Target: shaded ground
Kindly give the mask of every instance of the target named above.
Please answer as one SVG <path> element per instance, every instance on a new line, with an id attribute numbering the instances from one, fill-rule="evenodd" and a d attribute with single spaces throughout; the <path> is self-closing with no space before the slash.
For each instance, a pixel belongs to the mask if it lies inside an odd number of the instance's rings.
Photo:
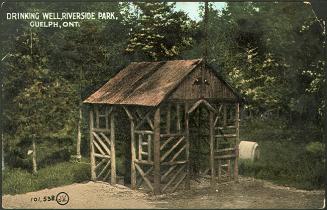
<path id="1" fill-rule="evenodd" d="M 239 183 L 227 183 L 219 185 L 214 189 L 208 188 L 208 180 L 203 179 L 200 183 L 192 183 L 192 190 L 157 196 L 151 196 L 139 191 L 133 191 L 124 186 L 118 185 L 114 187 L 106 183 L 100 182 L 96 183 L 92 182 L 76 184 L 17 195 L 6 195 L 2 197 L 3 207 L 6 208 L 93 208 L 187 208 L 304 208 L 322 208 L 325 191 L 305 191 L 292 188 L 277 186 L 265 181 L 241 178 Z M 61 192 L 66 192 L 69 196 L 69 202 L 65 205 L 60 205 L 55 201 L 43 201 L 44 196 L 56 195 Z M 32 199 L 40 197 L 40 201 L 35 201 Z"/>

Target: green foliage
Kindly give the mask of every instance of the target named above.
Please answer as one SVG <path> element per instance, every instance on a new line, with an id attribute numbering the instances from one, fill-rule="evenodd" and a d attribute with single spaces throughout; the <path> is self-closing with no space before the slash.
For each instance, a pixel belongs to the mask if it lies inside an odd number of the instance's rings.
<path id="1" fill-rule="evenodd" d="M 84 162 L 78 163 L 65 162 L 46 167 L 47 168 L 40 169 L 37 175 L 33 175 L 27 171 L 20 169 L 11 169 L 4 171 L 2 178 L 2 190 L 3 194 L 19 194 L 34 191 L 40 190 L 46 188 L 50 188 L 90 180 L 90 174 L 89 165 Z"/>
<path id="2" fill-rule="evenodd" d="M 197 25 L 183 12 L 178 12 L 174 11 L 175 3 L 160 2 L 151 3 L 139 2 L 135 2 L 136 8 L 139 12 L 139 17 L 136 17 L 136 24 L 131 30 L 128 45 L 126 49 L 127 52 L 140 54 L 144 56 L 148 56 L 151 60 L 155 60 L 170 59 L 180 55 L 182 51 L 192 45 L 192 29 Z"/>
<path id="3" fill-rule="evenodd" d="M 242 140 L 256 141 L 259 145 L 260 151 L 260 159 L 254 162 L 243 160 L 241 160 L 239 168 L 240 174 L 273 181 L 280 184 L 306 189 L 315 189 L 324 187 L 325 168 L 324 151 L 324 144 L 320 142 L 311 142 L 313 137 L 318 139 L 322 139 L 321 135 L 319 135 L 319 130 L 308 128 L 306 130 L 299 132 L 299 130 L 285 127 L 280 121 L 272 120 L 265 121 L 257 120 L 254 122 L 246 122 L 245 125 L 241 131 L 241 136 Z"/>

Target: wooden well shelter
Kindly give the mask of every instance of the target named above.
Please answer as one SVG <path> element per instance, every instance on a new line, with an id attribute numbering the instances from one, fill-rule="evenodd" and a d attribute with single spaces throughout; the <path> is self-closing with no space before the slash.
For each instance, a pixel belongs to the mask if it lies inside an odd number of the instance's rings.
<path id="1" fill-rule="evenodd" d="M 112 185 L 117 183 L 116 163 L 117 123 L 125 116 L 128 121 L 126 128 L 121 131 L 129 135 L 128 142 L 130 149 L 130 185 L 133 190 L 143 186 L 157 194 L 174 191 L 180 189 L 189 189 L 192 176 L 191 163 L 192 152 L 197 152 L 197 145 L 205 146 L 207 153 L 206 158 L 199 173 L 208 177 L 212 186 L 221 181 L 238 179 L 239 113 L 242 98 L 219 74 L 201 59 L 193 60 L 177 60 L 157 62 L 133 62 L 123 69 L 99 89 L 86 99 L 84 103 L 90 104 L 90 142 L 91 176 L 92 180 L 110 181 Z M 207 124 L 207 130 L 206 137 L 201 140 L 200 144 L 194 144 L 191 139 L 192 133 L 190 127 L 190 119 L 196 112 L 204 114 Z M 206 111 L 199 112 L 200 107 Z"/>

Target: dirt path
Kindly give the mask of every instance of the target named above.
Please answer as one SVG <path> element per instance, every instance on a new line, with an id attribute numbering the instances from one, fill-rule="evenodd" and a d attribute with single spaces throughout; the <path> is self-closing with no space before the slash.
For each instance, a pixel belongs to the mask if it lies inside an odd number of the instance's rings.
<path id="1" fill-rule="evenodd" d="M 133 191 L 126 187 L 119 185 L 114 187 L 106 183 L 97 182 L 97 183 L 92 182 L 76 184 L 50 189 L 18 195 L 6 195 L 2 197 L 3 207 L 8 208 L 86 208 L 90 209 L 95 208 L 139 208 L 143 209 L 148 208 L 304 208 L 321 208 L 323 203 L 324 195 L 324 191 L 306 191 L 274 185 L 268 182 L 264 181 L 241 178 L 240 183 L 232 183 L 219 185 L 213 190 L 207 187 L 209 183 L 207 180 L 202 180 L 201 183 L 192 183 L 192 190 L 157 196 L 151 196 L 139 191 Z M 44 196 L 55 196 L 61 192 L 66 192 L 69 196 L 69 202 L 65 205 L 60 205 L 55 201 L 43 201 Z M 40 198 L 40 201 L 33 201 L 36 199 Z"/>

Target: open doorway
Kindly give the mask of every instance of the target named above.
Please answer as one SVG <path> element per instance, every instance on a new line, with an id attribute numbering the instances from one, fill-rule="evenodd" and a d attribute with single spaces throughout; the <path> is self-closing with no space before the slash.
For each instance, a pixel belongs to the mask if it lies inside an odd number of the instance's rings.
<path id="1" fill-rule="evenodd" d="M 124 109 L 120 107 L 116 107 L 115 120 L 116 126 L 115 130 L 116 136 L 115 135 L 116 141 L 116 167 L 117 179 L 117 183 L 120 184 L 130 187 L 131 181 L 131 130 L 130 121 Z"/>
<path id="2" fill-rule="evenodd" d="M 204 177 L 209 177 L 210 173 L 210 152 L 209 129 L 209 110 L 201 103 L 189 116 L 189 130 L 190 152 L 190 179 L 197 182 L 200 182 L 200 179 Z"/>

